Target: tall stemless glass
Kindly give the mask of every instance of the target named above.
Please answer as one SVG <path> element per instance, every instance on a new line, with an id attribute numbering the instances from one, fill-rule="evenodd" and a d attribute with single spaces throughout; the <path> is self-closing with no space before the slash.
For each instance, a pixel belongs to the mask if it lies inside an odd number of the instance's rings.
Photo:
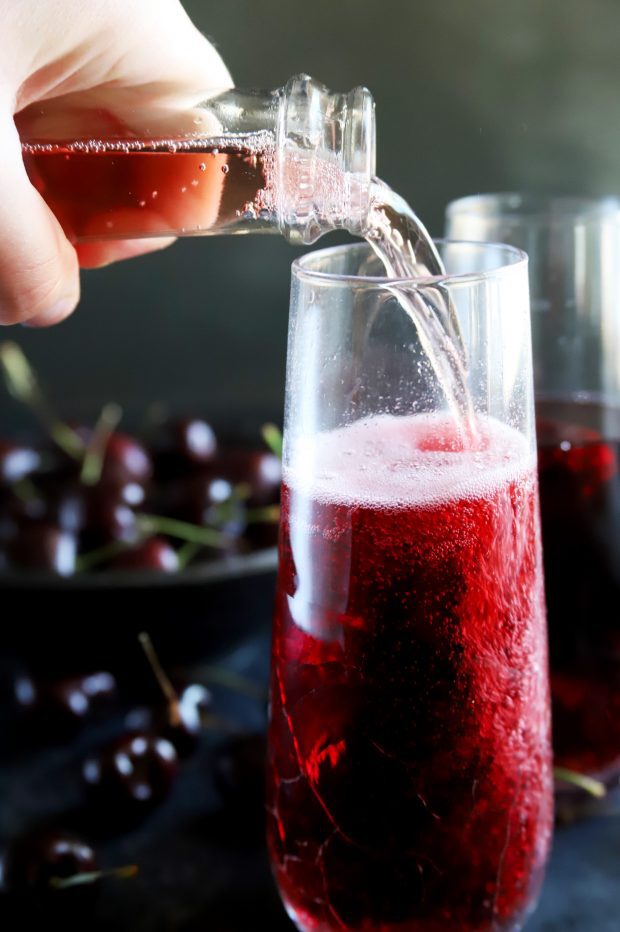
<path id="1" fill-rule="evenodd" d="M 448 235 L 478 240 L 502 240 L 527 250 L 529 258 L 542 527 L 550 644 L 554 752 L 559 765 L 594 775 L 616 786 L 620 770 L 620 205 L 616 199 L 539 198 L 514 194 L 467 197 L 448 205 L 447 217 Z"/>
<path id="2" fill-rule="evenodd" d="M 551 787 L 546 639 L 538 510 L 526 257 L 511 247 L 440 243 L 446 277 L 405 282 L 385 279 L 365 243 L 315 252 L 294 263 L 288 353 L 279 578 L 273 637 L 268 769 L 268 839 L 273 869 L 285 906 L 300 930 L 398 932 L 517 930 L 533 906 L 540 885 L 551 832 Z M 406 299 L 437 305 L 438 294 L 455 308 L 467 357 L 475 429 L 466 429 L 450 410 L 423 340 L 406 309 Z"/>

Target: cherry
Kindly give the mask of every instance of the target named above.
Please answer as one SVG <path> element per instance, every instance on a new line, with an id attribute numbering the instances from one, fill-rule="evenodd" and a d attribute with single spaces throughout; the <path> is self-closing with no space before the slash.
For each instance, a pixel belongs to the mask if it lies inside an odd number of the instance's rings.
<path id="1" fill-rule="evenodd" d="M 20 568 L 50 571 L 63 576 L 71 575 L 75 571 L 77 546 L 75 535 L 47 523 L 40 523 L 22 525 L 7 546 L 10 563 Z"/>
<path id="2" fill-rule="evenodd" d="M 217 449 L 216 437 L 212 427 L 204 420 L 196 418 L 181 419 L 174 423 L 172 427 L 175 450 L 181 458 L 195 464 L 203 464 L 212 461 Z"/>
<path id="3" fill-rule="evenodd" d="M 164 509 L 166 514 L 194 524 L 210 526 L 233 538 L 241 536 L 246 526 L 246 509 L 244 503 L 236 497 L 234 488 L 228 480 L 219 475 L 208 473 L 192 476 L 170 485 Z"/>
<path id="4" fill-rule="evenodd" d="M 238 448 L 225 451 L 218 459 L 218 465 L 222 474 L 234 485 L 245 484 L 249 489 L 248 506 L 255 507 L 276 504 L 279 500 L 281 477 L 281 461 L 276 455 L 269 451 Z"/>
<path id="5" fill-rule="evenodd" d="M 112 486 L 101 483 L 88 490 L 87 497 L 87 509 L 85 525 L 82 535 L 82 542 L 85 549 L 89 550 L 115 541 L 129 543 L 135 542 L 139 537 L 136 516 L 130 501 L 140 502 L 140 494 L 134 494 L 132 499 L 130 493 L 143 491 L 141 486 L 135 483 L 128 483 L 117 486 Z"/>
<path id="6" fill-rule="evenodd" d="M 40 454 L 31 447 L 0 439 L 0 486 L 10 486 L 32 474 L 39 468 L 41 460 Z"/>
<path id="7" fill-rule="evenodd" d="M 187 684 L 180 690 L 176 689 L 163 667 L 148 633 L 142 632 L 139 636 L 140 643 L 158 686 L 164 703 L 156 712 L 152 720 L 152 725 L 156 731 L 172 743 L 180 757 L 186 757 L 196 748 L 203 726 L 203 717 L 212 705 L 212 695 L 204 686 L 195 683 Z"/>
<path id="8" fill-rule="evenodd" d="M 182 758 L 190 755 L 196 747 L 203 729 L 203 716 L 211 708 L 212 702 L 211 692 L 202 685 L 193 683 L 186 686 L 177 694 L 177 700 L 166 704 L 155 716 L 155 726 L 158 732 L 174 746 L 178 756 Z"/>
<path id="9" fill-rule="evenodd" d="M 121 485 L 131 482 L 143 484 L 150 479 L 153 469 L 152 461 L 145 447 L 136 439 L 128 435 L 116 432 L 109 437 L 104 456 L 101 474 L 101 480 L 103 484 Z"/>
<path id="10" fill-rule="evenodd" d="M 122 737 L 105 748 L 99 755 L 87 759 L 83 766 L 82 774 L 94 805 L 100 807 L 104 819 L 123 823 L 139 821 L 168 796 L 178 771 L 178 758 L 174 746 L 164 738 L 137 732 Z"/>
<path id="11" fill-rule="evenodd" d="M 214 779 L 223 801 L 238 808 L 261 811 L 264 803 L 265 787 L 266 739 L 263 733 L 243 735 L 226 743 L 217 752 L 214 763 Z"/>
<path id="12" fill-rule="evenodd" d="M 88 883 L 80 883 L 59 888 L 58 883 L 97 871 L 97 860 L 92 847 L 83 840 L 73 835 L 58 831 L 31 832 L 15 840 L 9 847 L 4 864 L 3 878 L 5 891 L 17 901 L 17 909 L 23 922 L 23 911 L 48 915 L 58 910 L 62 912 L 68 909 L 78 910 L 83 921 L 83 911 L 98 895 L 98 883 L 94 880 Z"/>
<path id="13" fill-rule="evenodd" d="M 157 477 L 163 481 L 188 475 L 213 460 L 217 451 L 217 441 L 213 429 L 205 420 L 198 418 L 186 418 L 168 422 L 155 452 L 155 472 Z"/>
<path id="14" fill-rule="evenodd" d="M 151 537 L 129 550 L 118 555 L 110 564 L 114 569 L 127 570 L 151 570 L 167 572 L 176 572 L 180 566 L 177 554 L 173 547 L 164 539 L 157 537 Z"/>
<path id="15" fill-rule="evenodd" d="M 88 504 L 86 491 L 82 485 L 75 481 L 61 483 L 52 487 L 47 494 L 46 509 L 46 520 L 62 530 L 78 534 L 86 524 Z"/>
<path id="16" fill-rule="evenodd" d="M 116 695 L 116 681 L 110 672 L 100 671 L 81 676 L 63 679 L 42 685 L 40 692 L 39 716 L 48 734 L 71 734 L 92 718 L 99 708 L 108 704 Z"/>

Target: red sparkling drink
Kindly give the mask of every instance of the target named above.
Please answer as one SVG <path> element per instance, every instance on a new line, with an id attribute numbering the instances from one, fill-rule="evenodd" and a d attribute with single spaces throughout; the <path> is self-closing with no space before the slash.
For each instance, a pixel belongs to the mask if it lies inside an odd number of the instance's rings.
<path id="1" fill-rule="evenodd" d="M 620 772 L 620 546 L 618 503 L 620 499 L 620 415 L 617 409 L 586 401 L 556 400 L 537 404 L 538 457 L 547 603 L 548 607 L 553 715 L 553 743 L 557 764 L 609 780 Z"/>
<path id="2" fill-rule="evenodd" d="M 301 930 L 357 930 L 371 932 L 517 930 L 537 896 L 549 843 L 552 819 L 546 638 L 535 466 L 524 437 L 495 421 L 482 421 L 476 452 L 463 445 L 450 422 L 433 416 L 385 417 L 367 419 L 302 443 L 284 477 L 279 580 L 273 644 L 268 791 L 268 838 L 273 868 L 286 907 Z"/>

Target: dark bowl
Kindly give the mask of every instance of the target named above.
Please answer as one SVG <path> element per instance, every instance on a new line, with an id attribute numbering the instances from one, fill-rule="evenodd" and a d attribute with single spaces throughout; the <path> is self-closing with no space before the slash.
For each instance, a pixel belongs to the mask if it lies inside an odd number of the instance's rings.
<path id="1" fill-rule="evenodd" d="M 37 673 L 69 674 L 97 669 L 111 669 L 120 679 L 130 679 L 138 658 L 143 659 L 137 636 L 142 630 L 149 633 L 165 665 L 191 665 L 228 650 L 250 634 L 270 626 L 276 574 L 277 550 L 272 548 L 241 556 L 235 556 L 190 567 L 176 574 L 141 571 L 111 571 L 81 574 L 66 578 L 31 572 L 4 574 L 0 581 L 4 609 L 0 632 L 0 650 L 15 654 Z"/>

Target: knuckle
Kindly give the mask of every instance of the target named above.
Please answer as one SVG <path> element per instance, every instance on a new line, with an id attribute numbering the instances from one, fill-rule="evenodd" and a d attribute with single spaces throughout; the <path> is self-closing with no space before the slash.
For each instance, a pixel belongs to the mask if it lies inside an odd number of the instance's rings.
<path id="1" fill-rule="evenodd" d="M 61 297 L 71 291 L 62 268 L 56 256 L 52 255 L 35 263 L 31 262 L 24 264 L 11 275 L 10 281 L 6 283 L 0 295 L 0 313 L 3 323 L 10 324 L 19 323 L 43 314 L 51 309 Z"/>

